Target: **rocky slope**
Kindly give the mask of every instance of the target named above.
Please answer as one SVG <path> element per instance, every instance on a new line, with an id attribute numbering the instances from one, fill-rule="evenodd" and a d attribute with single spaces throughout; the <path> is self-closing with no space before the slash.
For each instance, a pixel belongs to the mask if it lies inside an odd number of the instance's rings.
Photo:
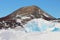
<path id="1" fill-rule="evenodd" d="M 28 6 L 20 8 L 19 9 L 10 14 L 5 17 L 0 18 L 0 29 L 5 28 L 5 29 L 8 28 L 14 28 L 18 26 L 23 27 L 21 28 L 25 28 L 22 26 L 24 25 L 29 21 L 36 18 L 36 19 L 39 18 L 43 18 L 43 19 L 48 21 L 52 20 L 56 20 L 56 18 L 43 11 L 42 9 L 36 6 Z"/>

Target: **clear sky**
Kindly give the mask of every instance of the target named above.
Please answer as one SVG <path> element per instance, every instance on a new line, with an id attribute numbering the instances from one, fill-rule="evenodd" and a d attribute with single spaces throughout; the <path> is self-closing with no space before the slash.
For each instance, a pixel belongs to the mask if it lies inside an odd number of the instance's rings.
<path id="1" fill-rule="evenodd" d="M 0 0 L 0 17 L 2 17 L 6 16 L 16 10 L 22 7 L 27 6 L 36 5 L 42 9 L 46 12 L 53 16 L 57 18 L 60 18 L 60 0 Z"/>

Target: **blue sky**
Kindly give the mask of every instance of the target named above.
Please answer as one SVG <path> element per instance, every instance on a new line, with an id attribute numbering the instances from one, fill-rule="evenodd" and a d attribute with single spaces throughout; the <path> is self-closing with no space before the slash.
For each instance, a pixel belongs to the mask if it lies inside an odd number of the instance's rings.
<path id="1" fill-rule="evenodd" d="M 2 17 L 7 16 L 7 15 L 12 13 L 14 11 L 22 7 L 27 6 L 35 5 L 39 7 L 44 10 L 44 11 L 57 18 L 60 18 L 60 0 L 0 0 L 0 17 Z"/>

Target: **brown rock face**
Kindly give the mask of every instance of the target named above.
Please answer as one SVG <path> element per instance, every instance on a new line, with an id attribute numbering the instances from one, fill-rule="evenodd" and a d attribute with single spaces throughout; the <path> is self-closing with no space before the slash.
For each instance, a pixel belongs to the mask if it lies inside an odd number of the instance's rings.
<path id="1" fill-rule="evenodd" d="M 17 16 L 15 15 L 26 16 L 34 16 L 36 18 L 41 18 L 41 17 L 45 19 L 46 17 L 46 21 L 47 20 L 51 19 L 50 20 L 56 19 L 55 18 L 47 13 L 46 14 L 43 10 L 36 6 L 26 6 L 28 7 L 23 7 L 15 11 L 9 15 L 5 17 L 1 18 L 0 17 L 0 21 L 5 20 L 9 20 L 14 18 L 15 17 Z M 47 16 L 48 16 L 48 17 L 47 18 Z"/>
<path id="2" fill-rule="evenodd" d="M 20 22 L 20 26 L 21 26 L 21 23 L 24 25 L 27 22 L 35 18 L 42 18 L 46 20 L 55 20 L 56 18 L 55 18 L 50 15 L 42 10 L 43 10 L 36 6 L 27 6 L 27 7 L 23 7 L 13 12 L 13 13 L 11 13 L 11 14 L 5 17 L 0 18 L 0 21 L 1 23 L 0 24 L 3 24 L 3 20 L 5 22 L 4 25 L 0 25 L 0 29 L 1 27 L 5 26 L 5 23 L 7 24 L 6 22 L 8 22 L 9 25 L 13 25 L 14 22 L 14 25 L 17 23 L 17 19 L 20 19 L 22 21 Z M 9 21 L 11 21 L 10 23 Z M 12 27 L 12 26 L 9 26 Z M 14 21 L 12 22 L 12 21 Z M 15 27 L 15 26 L 14 26 Z"/>

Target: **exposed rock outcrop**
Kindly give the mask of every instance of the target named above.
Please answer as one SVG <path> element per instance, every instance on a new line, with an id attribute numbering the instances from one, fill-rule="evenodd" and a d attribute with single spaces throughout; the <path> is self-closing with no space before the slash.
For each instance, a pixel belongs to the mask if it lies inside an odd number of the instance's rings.
<path id="1" fill-rule="evenodd" d="M 26 6 L 28 7 L 23 7 L 17 10 L 5 17 L 0 18 L 0 29 L 3 28 L 10 28 L 8 27 L 13 28 L 14 28 L 18 26 L 23 27 L 23 25 L 27 23 L 29 21 L 35 18 L 42 18 L 49 21 L 52 20 L 56 20 L 56 18 L 43 11 L 43 10 L 36 6 Z"/>

